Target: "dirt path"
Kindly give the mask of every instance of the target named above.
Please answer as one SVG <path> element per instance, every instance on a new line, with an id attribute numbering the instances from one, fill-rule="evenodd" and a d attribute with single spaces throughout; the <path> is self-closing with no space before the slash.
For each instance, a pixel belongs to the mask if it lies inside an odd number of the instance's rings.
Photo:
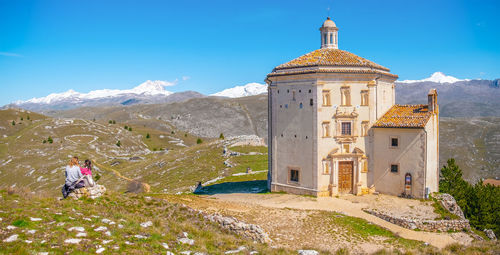
<path id="1" fill-rule="evenodd" d="M 461 238 L 457 238 L 458 236 L 463 237 L 463 234 L 457 233 L 458 235 L 446 233 L 437 233 L 418 231 L 413 231 L 385 221 L 379 218 L 361 211 L 366 205 L 362 203 L 354 203 L 343 199 L 335 198 L 314 198 L 299 196 L 284 194 L 272 194 L 268 195 L 250 194 L 218 194 L 211 197 L 228 202 L 244 204 L 252 204 L 270 208 L 287 208 L 307 210 L 314 210 L 338 212 L 350 216 L 361 218 L 387 229 L 399 236 L 408 239 L 422 241 L 439 248 L 443 248 L 451 243 L 461 242 Z M 467 244 L 467 241 L 462 241 L 462 243 Z"/>

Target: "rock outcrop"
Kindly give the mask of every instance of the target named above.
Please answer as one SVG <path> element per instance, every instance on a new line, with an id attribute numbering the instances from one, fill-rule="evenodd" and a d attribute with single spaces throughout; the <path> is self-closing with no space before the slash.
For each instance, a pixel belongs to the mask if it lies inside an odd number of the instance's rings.
<path id="1" fill-rule="evenodd" d="M 491 240 L 492 240 L 496 241 L 497 239 L 497 238 L 494 232 L 490 229 L 484 229 L 484 231 L 487 237 Z"/>
<path id="2" fill-rule="evenodd" d="M 94 199 L 100 197 L 106 192 L 106 188 L 102 185 L 100 185 L 96 184 L 95 186 L 91 187 L 86 187 L 78 189 L 75 190 L 68 195 L 68 197 L 70 197 L 74 199 L 78 199 L 82 197 L 88 197 L 92 199 Z"/>
<path id="3" fill-rule="evenodd" d="M 461 219 L 465 219 L 463 212 L 459 206 L 454 198 L 454 197 L 449 194 L 443 193 L 437 193 L 439 194 L 434 194 L 434 197 L 438 200 L 441 205 L 451 213 L 457 215 Z"/>

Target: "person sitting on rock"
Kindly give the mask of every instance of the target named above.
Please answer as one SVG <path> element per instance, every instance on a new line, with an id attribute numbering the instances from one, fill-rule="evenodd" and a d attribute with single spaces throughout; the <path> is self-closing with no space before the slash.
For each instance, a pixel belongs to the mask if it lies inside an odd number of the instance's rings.
<path id="1" fill-rule="evenodd" d="M 80 167 L 80 170 L 84 178 L 83 179 L 84 182 L 86 187 L 93 187 L 95 184 L 92 177 L 92 162 L 88 159 L 87 158 L 84 162 L 84 167 Z"/>
<path id="2" fill-rule="evenodd" d="M 78 157 L 73 157 L 70 161 L 68 165 L 66 167 L 65 174 L 66 178 L 65 180 L 65 184 L 62 189 L 62 193 L 64 198 L 66 198 L 70 193 L 76 189 L 85 187 L 85 184 L 83 180 L 83 176 L 81 172 L 78 160 Z"/>

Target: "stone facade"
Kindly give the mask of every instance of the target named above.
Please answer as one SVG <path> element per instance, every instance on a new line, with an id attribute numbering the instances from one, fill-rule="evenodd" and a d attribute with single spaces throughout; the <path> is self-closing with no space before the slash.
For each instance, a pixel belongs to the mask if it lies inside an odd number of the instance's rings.
<path id="1" fill-rule="evenodd" d="M 269 158 L 268 188 L 272 191 L 282 191 L 297 194 L 320 196 L 334 196 L 340 193 L 365 194 L 377 191 L 393 195 L 409 192 L 408 196 L 422 198 L 431 192 L 437 191 L 438 179 L 438 117 L 437 94 L 429 94 L 429 105 L 419 105 L 420 111 L 395 105 L 395 81 L 399 76 L 390 73 L 389 69 L 346 51 L 338 49 L 337 28 L 333 20 L 327 19 L 321 28 L 322 47 L 284 64 L 278 66 L 265 78 L 268 85 L 268 138 Z M 406 114 L 393 123 L 389 122 L 395 118 L 385 116 L 393 110 L 397 116 L 399 108 Z M 398 148 L 389 146 L 393 135 L 401 141 Z M 407 192 L 405 180 L 407 173 L 411 175 L 412 184 Z M 391 171 L 392 164 L 398 165 L 399 169 Z M 390 121 L 377 125 L 384 117 Z"/>

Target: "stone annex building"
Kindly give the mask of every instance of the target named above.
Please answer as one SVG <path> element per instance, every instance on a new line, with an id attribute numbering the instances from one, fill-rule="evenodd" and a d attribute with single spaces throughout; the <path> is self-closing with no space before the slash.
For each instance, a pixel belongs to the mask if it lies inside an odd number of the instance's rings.
<path id="1" fill-rule="evenodd" d="M 439 135 L 438 131 L 439 115 L 436 89 L 429 91 L 427 105 L 395 105 L 395 81 L 398 77 L 387 68 L 346 51 L 338 49 L 338 29 L 331 19 L 327 18 L 320 29 L 321 35 L 321 48 L 278 66 L 267 76 L 269 115 L 268 143 L 269 147 L 269 168 L 268 185 L 270 190 L 317 196 L 333 196 L 340 193 L 365 194 L 376 192 L 394 195 L 405 195 L 417 198 L 424 198 L 429 193 L 438 191 L 439 168 L 438 164 L 439 144 Z"/>

